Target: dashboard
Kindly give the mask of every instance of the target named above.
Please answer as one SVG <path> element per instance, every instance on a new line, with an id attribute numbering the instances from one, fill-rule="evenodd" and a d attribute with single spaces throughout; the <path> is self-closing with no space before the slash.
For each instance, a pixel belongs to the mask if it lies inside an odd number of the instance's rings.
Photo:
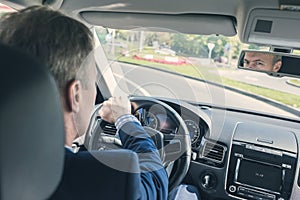
<path id="1" fill-rule="evenodd" d="M 170 100 L 171 99 L 159 99 L 168 104 L 180 114 L 188 128 L 190 134 L 192 146 L 192 159 L 190 167 L 184 181 L 187 184 L 195 185 L 201 193 L 202 198 L 223 200 L 228 199 L 299 199 L 300 193 L 299 164 L 299 151 L 298 140 L 300 136 L 300 121 L 293 120 L 261 114 L 230 109 L 203 106 Z M 151 117 L 156 117 L 158 124 L 161 123 L 162 116 L 150 114 Z M 170 119 L 167 121 L 173 132 L 176 128 Z"/>
<path id="2" fill-rule="evenodd" d="M 245 199 L 279 200 L 294 199 L 299 199 L 300 193 L 299 162 L 299 148 L 298 141 L 300 138 L 300 121 L 262 114 L 225 108 L 204 106 L 176 100 L 164 98 L 156 98 L 174 109 L 180 116 L 187 127 L 191 141 L 191 160 L 189 168 L 183 182 L 189 184 L 196 186 L 200 192 L 202 198 L 210 200 Z M 176 135 L 179 128 L 177 122 L 162 109 L 157 107 L 140 103 L 142 106 L 137 108 L 134 113 L 143 126 L 147 126 L 161 132 L 165 135 Z M 114 134 L 115 130 L 111 132 Z"/>

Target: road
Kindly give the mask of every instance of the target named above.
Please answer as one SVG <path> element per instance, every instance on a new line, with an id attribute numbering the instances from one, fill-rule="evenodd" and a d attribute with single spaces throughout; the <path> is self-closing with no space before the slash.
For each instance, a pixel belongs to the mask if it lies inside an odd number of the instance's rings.
<path id="1" fill-rule="evenodd" d="M 121 88 L 129 94 L 142 95 L 147 95 L 172 98 L 178 99 L 189 100 L 196 102 L 205 102 L 205 103 L 218 105 L 226 107 L 232 107 L 258 111 L 259 113 L 263 112 L 286 116 L 288 117 L 299 118 L 299 117 L 269 104 L 241 94 L 210 84 L 187 78 L 183 78 L 177 75 L 134 65 L 121 63 L 112 63 L 112 69 Z"/>
<path id="2" fill-rule="evenodd" d="M 219 70 L 219 74 L 228 78 L 242 82 L 244 82 L 250 84 L 262 86 L 268 88 L 285 92 L 297 95 L 300 95 L 300 88 L 298 87 L 293 86 L 286 83 L 287 80 L 292 79 L 288 77 L 275 78 L 264 73 L 254 72 L 247 70 L 243 70 L 239 69 L 237 70 Z"/>

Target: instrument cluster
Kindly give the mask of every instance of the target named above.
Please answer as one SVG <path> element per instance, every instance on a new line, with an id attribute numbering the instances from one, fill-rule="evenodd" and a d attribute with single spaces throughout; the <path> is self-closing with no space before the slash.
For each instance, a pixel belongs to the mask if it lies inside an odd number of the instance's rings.
<path id="1" fill-rule="evenodd" d="M 142 126 L 146 126 L 152 128 L 161 132 L 164 134 L 176 134 L 178 128 L 175 122 L 169 117 L 164 113 L 159 113 L 151 112 L 151 110 L 148 110 L 144 108 L 140 108 L 140 109 L 136 111 L 136 116 L 139 120 L 141 122 Z M 191 141 L 192 149 L 196 149 L 200 147 L 201 140 L 205 133 L 204 127 L 201 125 L 198 119 L 194 119 L 190 117 L 186 116 L 182 116 L 183 119 L 186 125 L 190 135 Z"/>

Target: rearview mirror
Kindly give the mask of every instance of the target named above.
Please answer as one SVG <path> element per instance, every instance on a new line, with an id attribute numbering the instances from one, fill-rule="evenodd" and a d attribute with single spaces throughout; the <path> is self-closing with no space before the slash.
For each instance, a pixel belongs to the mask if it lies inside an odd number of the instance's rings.
<path id="1" fill-rule="evenodd" d="M 238 68 L 248 70 L 263 72 L 269 74 L 269 75 L 278 77 L 287 76 L 295 77 L 299 78 L 300 76 L 300 56 L 277 52 L 259 51 L 243 50 L 240 55 L 238 63 Z"/>

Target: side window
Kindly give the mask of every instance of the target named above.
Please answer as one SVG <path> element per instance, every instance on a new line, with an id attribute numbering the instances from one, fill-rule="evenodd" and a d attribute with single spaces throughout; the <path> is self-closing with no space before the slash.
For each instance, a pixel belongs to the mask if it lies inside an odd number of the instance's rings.
<path id="1" fill-rule="evenodd" d="M 8 6 L 4 4 L 0 3 L 0 17 L 4 14 L 10 12 L 15 12 L 15 10 Z"/>

